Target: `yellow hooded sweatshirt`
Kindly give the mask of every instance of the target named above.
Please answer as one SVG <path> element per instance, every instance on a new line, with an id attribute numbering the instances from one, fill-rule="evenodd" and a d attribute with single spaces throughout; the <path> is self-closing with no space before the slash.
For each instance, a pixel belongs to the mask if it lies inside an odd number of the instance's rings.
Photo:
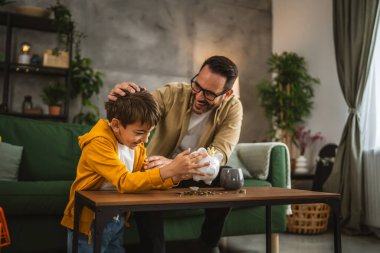
<path id="1" fill-rule="evenodd" d="M 121 162 L 118 156 L 118 148 L 117 141 L 107 120 L 99 120 L 95 126 L 86 134 L 78 138 L 82 153 L 77 168 L 77 175 L 71 187 L 69 201 L 64 212 L 64 216 L 61 222 L 63 226 L 73 229 L 74 223 L 74 197 L 76 191 L 87 190 L 99 190 L 103 184 L 107 181 L 111 182 L 120 193 L 129 193 L 146 190 L 155 189 L 166 189 L 173 186 L 173 182 L 170 178 L 162 181 L 158 168 L 147 170 L 142 169 L 146 155 L 146 150 L 143 144 L 135 148 L 134 164 L 132 173 L 127 170 L 125 164 Z M 90 230 L 94 215 L 92 211 L 88 208 L 84 206 L 80 219 L 79 231 L 90 236 Z"/>

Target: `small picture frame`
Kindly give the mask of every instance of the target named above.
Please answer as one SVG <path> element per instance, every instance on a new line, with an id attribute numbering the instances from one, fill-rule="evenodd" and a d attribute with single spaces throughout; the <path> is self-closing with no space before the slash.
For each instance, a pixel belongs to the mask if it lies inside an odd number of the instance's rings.
<path id="1" fill-rule="evenodd" d="M 69 68 L 69 53 L 66 51 L 60 51 L 59 50 L 58 55 L 53 54 L 53 50 L 49 49 L 47 49 L 44 54 L 43 57 L 43 66 L 46 67 L 65 68 L 65 69 Z"/>

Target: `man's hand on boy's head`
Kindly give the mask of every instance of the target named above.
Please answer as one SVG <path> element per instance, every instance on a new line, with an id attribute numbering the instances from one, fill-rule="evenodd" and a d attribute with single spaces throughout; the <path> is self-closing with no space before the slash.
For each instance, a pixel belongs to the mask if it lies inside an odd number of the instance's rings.
<path id="1" fill-rule="evenodd" d="M 146 90 L 145 88 L 138 85 L 132 82 L 122 82 L 124 83 L 116 84 L 115 86 L 111 91 L 108 96 L 108 99 L 112 101 L 116 101 L 117 99 L 116 95 L 124 96 L 126 91 L 127 91 L 131 93 L 135 93 L 136 91 L 145 90 Z M 124 89 L 125 91 L 123 91 Z"/>
<path id="2" fill-rule="evenodd" d="M 173 159 L 169 159 L 163 156 L 152 156 L 148 157 L 144 160 L 149 164 L 143 166 L 145 170 L 155 168 L 161 168 L 166 165 L 173 161 L 171 160 Z"/>

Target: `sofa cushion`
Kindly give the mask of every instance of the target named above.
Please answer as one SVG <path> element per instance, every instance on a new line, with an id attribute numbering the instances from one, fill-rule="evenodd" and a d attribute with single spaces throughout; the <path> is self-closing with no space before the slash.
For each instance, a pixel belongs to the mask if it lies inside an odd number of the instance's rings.
<path id="1" fill-rule="evenodd" d="M 73 124 L 54 122 L 43 121 L 0 115 L 0 132 L 4 142 L 25 147 L 24 148 L 19 171 L 19 180 L 26 181 L 61 180 L 72 180 L 75 178 L 76 168 L 81 152 L 78 143 L 78 137 L 89 131 L 91 127 Z"/>
<path id="2" fill-rule="evenodd" d="M 29 182 L 25 181 L 11 182 L 4 182 L 0 182 L 0 204 L 8 215 L 16 216 L 45 215 L 62 215 L 68 201 L 70 187 L 73 181 L 39 181 Z"/>
<path id="3" fill-rule="evenodd" d="M 272 186 L 272 184 L 268 181 L 261 180 L 255 179 L 245 179 L 244 182 L 244 186 Z"/>
<path id="4" fill-rule="evenodd" d="M 237 148 L 235 148 L 231 154 L 226 165 L 231 167 L 234 168 L 241 168 L 244 178 L 252 178 L 252 176 L 246 167 L 246 166 L 240 159 L 238 155 Z"/>
<path id="5" fill-rule="evenodd" d="M 0 142 L 0 181 L 17 181 L 18 179 L 18 174 L 21 158 L 23 147 L 6 143 L 4 142 Z"/>
<path id="6" fill-rule="evenodd" d="M 287 149 L 285 144 L 277 142 L 263 142 L 261 143 L 239 143 L 236 147 L 238 155 L 241 160 L 245 165 L 252 177 L 263 180 L 267 180 L 268 177 L 271 170 L 270 168 L 272 164 L 273 160 L 273 153 L 274 149 L 280 147 L 285 150 L 285 172 L 287 172 L 287 168 L 288 154 Z"/>

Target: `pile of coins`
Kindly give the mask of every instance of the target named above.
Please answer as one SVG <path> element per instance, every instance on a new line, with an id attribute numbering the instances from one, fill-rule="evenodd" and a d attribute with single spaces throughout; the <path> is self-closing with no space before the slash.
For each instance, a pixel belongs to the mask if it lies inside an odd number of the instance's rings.
<path id="1" fill-rule="evenodd" d="M 177 194 L 180 196 L 204 196 L 219 195 L 228 193 L 228 191 L 224 191 L 206 190 L 200 190 L 199 187 L 190 187 L 190 190 L 188 191 L 178 192 Z M 246 189 L 241 189 L 237 191 L 234 193 L 245 194 L 246 194 Z M 230 193 L 232 192 L 230 191 L 229 191 Z"/>
<path id="2" fill-rule="evenodd" d="M 221 191 L 203 190 L 199 190 L 193 191 L 195 190 L 192 190 L 188 191 L 180 192 L 176 193 L 179 194 L 181 196 L 190 195 L 199 196 L 203 196 L 218 195 L 228 193 L 225 191 Z"/>

